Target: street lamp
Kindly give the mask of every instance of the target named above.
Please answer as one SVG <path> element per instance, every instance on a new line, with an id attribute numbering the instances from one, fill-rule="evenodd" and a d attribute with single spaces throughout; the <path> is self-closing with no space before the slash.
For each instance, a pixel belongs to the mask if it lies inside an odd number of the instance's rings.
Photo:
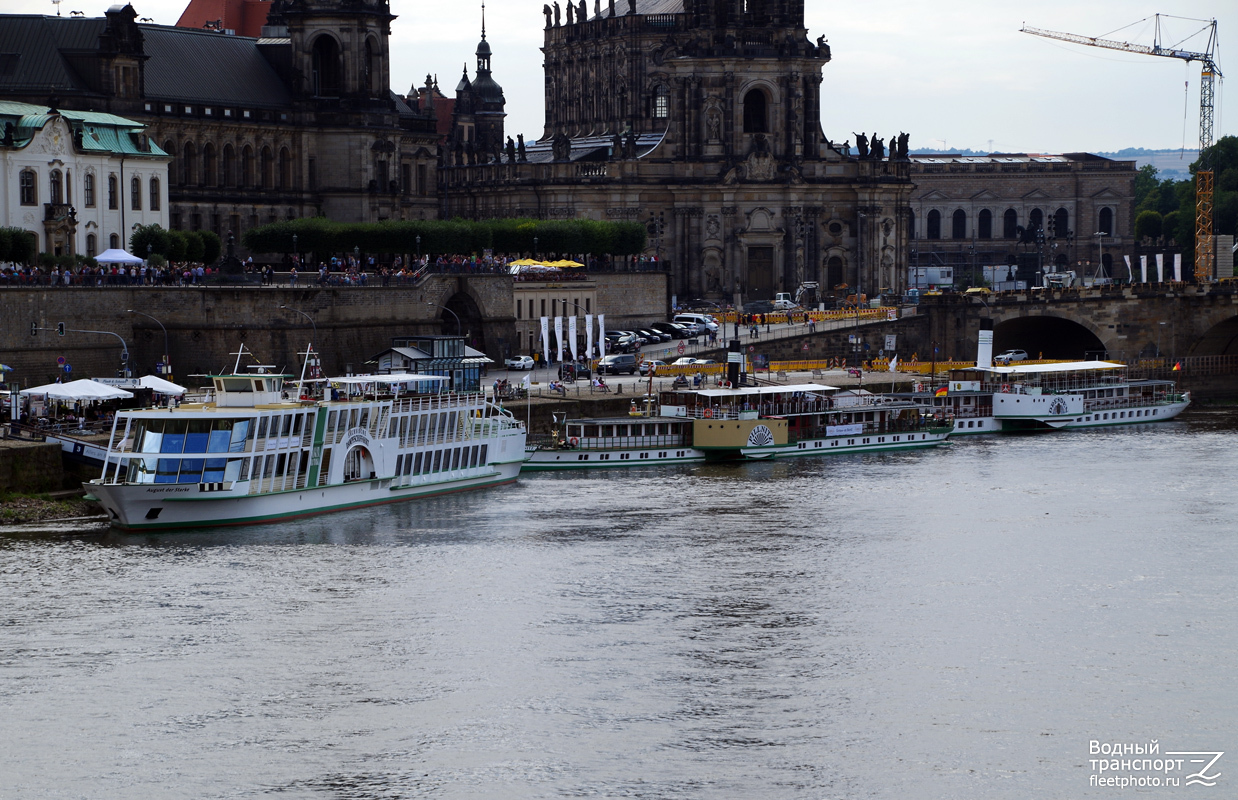
<path id="1" fill-rule="evenodd" d="M 163 374 L 170 376 L 171 370 L 169 357 L 168 336 L 165 326 L 156 318 L 148 314 L 131 309 L 128 309 L 126 313 L 136 314 L 150 319 L 156 322 L 163 331 L 165 342 L 163 361 L 164 367 Z M 147 246 L 149 251 L 150 245 Z"/>
<path id="2" fill-rule="evenodd" d="M 419 234 L 415 236 L 415 240 L 417 251 L 417 257 L 418 263 L 420 263 L 421 253 L 421 237 Z"/>
<path id="3" fill-rule="evenodd" d="M 359 246 L 354 246 L 354 262 L 359 269 L 360 267 L 360 257 Z"/>
<path id="4" fill-rule="evenodd" d="M 1103 275 L 1104 271 L 1103 252 L 1103 238 L 1109 235 L 1109 233 L 1104 231 L 1099 231 L 1094 234 L 1098 239 L 1098 260 L 1097 275 Z"/>
<path id="5" fill-rule="evenodd" d="M 538 254 L 538 248 L 539 238 L 536 236 L 534 236 L 532 242 L 533 240 L 533 256 L 534 260 L 537 260 Z"/>
<path id="6" fill-rule="evenodd" d="M 445 306 L 433 303 L 426 302 L 425 305 L 439 308 L 451 313 L 453 317 L 455 317 L 457 325 L 457 335 L 463 339 L 461 322 L 458 314 Z"/>
<path id="7" fill-rule="evenodd" d="M 283 310 L 287 310 L 301 315 L 311 322 L 314 334 L 314 339 L 310 344 L 311 351 L 314 348 L 314 343 L 317 339 L 316 323 L 310 315 L 300 310 L 289 307 L 285 305 L 282 305 L 278 307 Z"/>

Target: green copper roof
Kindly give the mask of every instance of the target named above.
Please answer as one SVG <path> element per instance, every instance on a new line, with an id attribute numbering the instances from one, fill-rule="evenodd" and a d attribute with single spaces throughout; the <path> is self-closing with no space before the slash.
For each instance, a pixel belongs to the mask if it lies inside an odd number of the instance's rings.
<path id="1" fill-rule="evenodd" d="M 74 133 L 75 145 L 82 153 L 109 153 L 123 155 L 166 157 L 167 153 L 144 136 L 144 127 L 139 123 L 109 113 L 65 110 L 53 113 L 46 107 L 16 102 L 0 101 L 0 126 L 13 125 L 14 147 L 25 147 L 37 131 L 42 130 L 58 113 L 68 124 Z M 76 143 L 80 133 L 80 144 Z"/>

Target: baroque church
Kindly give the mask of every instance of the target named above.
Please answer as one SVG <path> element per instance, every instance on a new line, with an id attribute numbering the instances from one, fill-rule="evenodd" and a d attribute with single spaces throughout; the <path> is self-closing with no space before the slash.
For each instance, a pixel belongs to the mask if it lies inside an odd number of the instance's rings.
<path id="1" fill-rule="evenodd" d="M 825 139 L 820 122 L 822 70 L 832 56 L 823 36 L 812 42 L 805 27 L 803 0 L 613 0 L 544 5 L 545 30 L 545 127 L 538 142 L 514 141 L 503 132 L 502 93 L 491 73 L 491 49 L 484 36 L 477 50 L 477 79 L 465 76 L 457 90 L 456 117 L 438 169 L 443 217 L 587 218 L 644 221 L 651 235 L 649 254 L 665 261 L 673 277 L 672 291 L 680 297 L 740 301 L 767 299 L 812 280 L 828 291 L 842 283 L 868 294 L 905 288 L 912 184 L 905 137 L 859 142 L 856 154 Z"/>
<path id="2" fill-rule="evenodd" d="M 347 221 L 436 218 L 440 209 L 435 189 L 439 125 L 433 105 L 423 112 L 390 90 L 388 38 L 393 17 L 387 0 L 250 0 L 222 5 L 243 10 L 245 25 L 264 20 L 257 37 L 245 37 L 222 27 L 224 14 L 206 29 L 155 25 L 141 20 L 132 5 L 113 5 L 102 18 L 0 15 L 0 99 L 65 111 L 113 115 L 139 124 L 159 151 L 170 156 L 166 218 L 172 228 L 213 230 L 223 238 L 273 221 L 319 215 Z M 116 236 L 127 244 L 135 216 L 130 215 L 123 230 L 99 230 L 105 242 Z M 86 186 L 65 186 L 65 197 L 87 197 Z M 72 179 L 80 183 L 87 174 L 78 169 Z"/>

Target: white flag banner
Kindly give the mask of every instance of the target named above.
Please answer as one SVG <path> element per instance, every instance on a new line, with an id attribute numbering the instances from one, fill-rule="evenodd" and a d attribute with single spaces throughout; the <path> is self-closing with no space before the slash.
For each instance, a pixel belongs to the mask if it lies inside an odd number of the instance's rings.
<path id="1" fill-rule="evenodd" d="M 898 360 L 897 354 L 890 360 L 888 370 L 891 372 L 897 372 Z"/>
<path id="2" fill-rule="evenodd" d="M 1124 255 L 1124 259 L 1127 267 L 1128 267 L 1128 281 L 1133 282 L 1133 274 L 1131 257 L 1128 255 Z"/>
<path id="3" fill-rule="evenodd" d="M 586 346 L 585 359 L 592 359 L 593 355 L 593 339 L 594 335 L 592 326 L 593 318 L 593 314 L 585 314 Z"/>
<path id="4" fill-rule="evenodd" d="M 598 330 L 599 334 L 598 343 L 598 349 L 599 357 L 605 357 L 606 353 L 605 352 L 606 342 L 605 335 L 604 314 L 597 314 L 598 324 Z"/>
<path id="5" fill-rule="evenodd" d="M 562 362 L 563 352 L 563 318 L 560 316 L 556 316 L 554 322 L 556 342 L 557 362 Z"/>
<path id="6" fill-rule="evenodd" d="M 543 360 L 544 364 L 549 364 L 549 318 L 544 316 L 540 318 L 541 322 L 541 331 L 543 351 Z"/>
<path id="7" fill-rule="evenodd" d="M 568 340 L 573 362 L 578 360 L 577 329 L 577 317 L 574 315 L 568 318 Z"/>
<path id="8" fill-rule="evenodd" d="M 1147 255 L 1140 255 L 1141 271 L 1141 283 L 1148 283 L 1148 270 Z"/>
<path id="9" fill-rule="evenodd" d="M 1176 253 L 1174 256 L 1174 281 L 1179 282 L 1182 280 L 1181 270 L 1182 266 L 1182 258 L 1181 253 Z"/>
<path id="10" fill-rule="evenodd" d="M 1157 279 L 1158 283 L 1164 283 L 1164 255 L 1158 252 L 1155 256 L 1157 271 Z"/>

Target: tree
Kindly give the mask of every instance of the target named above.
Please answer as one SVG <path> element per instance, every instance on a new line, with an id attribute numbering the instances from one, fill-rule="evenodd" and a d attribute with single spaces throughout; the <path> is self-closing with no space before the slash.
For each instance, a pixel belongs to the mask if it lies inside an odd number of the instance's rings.
<path id="1" fill-rule="evenodd" d="M 150 254 L 166 255 L 169 244 L 168 232 L 157 225 L 138 226 L 131 236 L 129 244 L 129 252 L 138 257 L 145 258 Z"/>
<path id="2" fill-rule="evenodd" d="M 1139 213 L 1135 221 L 1135 237 L 1138 239 L 1149 238 L 1156 239 L 1161 236 L 1163 227 L 1163 220 L 1162 216 L 1159 212 L 1152 210 L 1146 210 Z"/>
<path id="3" fill-rule="evenodd" d="M 32 233 L 23 229 L 9 229 L 12 233 L 12 241 L 10 249 L 9 260 L 15 263 L 29 264 L 38 254 L 38 245 L 36 236 Z"/>
<path id="4" fill-rule="evenodd" d="M 1159 187 L 1160 182 L 1156 177 L 1158 170 L 1151 164 L 1146 164 L 1138 169 L 1134 184 L 1134 205 L 1137 209 L 1142 206 L 1146 198 Z"/>
<path id="5" fill-rule="evenodd" d="M 212 231 L 207 230 L 199 231 L 203 242 L 204 248 L 203 263 L 212 264 L 220 260 L 222 249 L 222 243 L 220 237 Z"/>
<path id="6" fill-rule="evenodd" d="M 1179 210 L 1176 209 L 1163 216 L 1162 226 L 1162 235 L 1167 239 L 1172 239 L 1176 242 L 1182 242 L 1184 237 L 1189 238 L 1192 234 L 1191 232 L 1183 233 L 1181 229 L 1181 215 Z"/>
<path id="7" fill-rule="evenodd" d="M 205 248 L 204 242 L 200 231 L 188 231 L 183 233 L 186 240 L 186 245 L 185 260 L 192 262 L 202 262 L 204 258 Z"/>
<path id="8" fill-rule="evenodd" d="M 186 236 L 183 232 L 176 230 L 171 230 L 167 232 L 168 238 L 167 248 L 164 254 L 169 261 L 185 261 L 188 249 L 188 241 Z"/>

